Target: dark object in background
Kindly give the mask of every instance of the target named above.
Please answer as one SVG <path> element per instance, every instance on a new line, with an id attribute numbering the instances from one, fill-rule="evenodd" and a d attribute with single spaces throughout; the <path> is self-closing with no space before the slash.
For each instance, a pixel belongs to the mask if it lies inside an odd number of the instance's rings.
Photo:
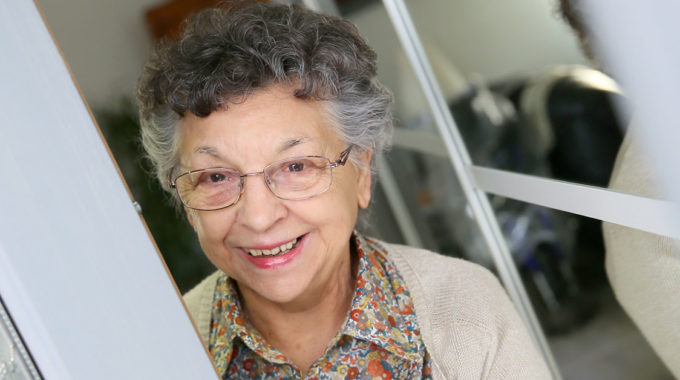
<path id="1" fill-rule="evenodd" d="M 618 151 L 623 139 L 621 125 L 628 125 L 628 119 L 624 124 L 620 124 L 613 105 L 614 100 L 623 101 L 621 94 L 611 91 L 607 91 L 571 77 L 565 77 L 556 80 L 551 90 L 546 103 L 550 122 L 555 135 L 555 144 L 549 156 L 552 171 L 555 178 L 575 182 L 607 187 Z M 575 258 L 574 267 L 578 277 L 583 285 L 587 287 L 596 286 L 605 280 L 604 263 L 604 245 L 601 230 L 601 221 L 591 218 L 581 217 L 577 233 L 577 254 Z M 594 261 L 602 265 L 593 265 Z"/>
<path id="2" fill-rule="evenodd" d="M 501 230 L 543 327 L 549 333 L 563 333 L 580 324 L 595 314 L 597 306 L 582 290 L 572 271 L 575 232 L 570 223 L 571 215 L 550 209 L 494 195 L 488 195 Z M 483 84 L 477 83 L 472 85 L 449 106 L 471 156 L 474 164 L 543 177 L 551 175 L 548 155 L 553 146 L 553 134 L 535 127 L 526 122 L 513 103 L 501 93 L 488 88 Z"/>
<path id="3" fill-rule="evenodd" d="M 139 135 L 139 127 L 137 111 L 131 100 L 123 98 L 115 108 L 95 110 L 95 117 L 132 193 L 135 200 L 141 205 L 142 214 L 157 245 L 179 289 L 183 293 L 190 289 L 202 279 L 215 269 L 202 252 L 195 235 L 185 216 L 171 206 L 166 194 L 161 188 L 151 170 L 150 163 L 146 162 Z"/>
<path id="4" fill-rule="evenodd" d="M 337 6 L 340 13 L 343 17 L 347 17 L 357 13 L 361 11 L 367 7 L 377 5 L 375 4 L 380 4 L 380 0 L 334 0 Z"/>
<path id="5" fill-rule="evenodd" d="M 616 155 L 623 139 L 622 125 L 627 125 L 628 119 L 623 124 L 619 123 L 614 107 L 613 101 L 623 101 L 623 96 L 618 93 L 601 89 L 571 77 L 565 77 L 556 80 L 549 92 L 546 104 L 549 121 L 553 131 L 555 143 L 549 155 L 549 160 L 554 177 L 574 182 L 606 187 L 615 161 Z"/>
<path id="6" fill-rule="evenodd" d="M 147 10 L 145 16 L 149 29 L 154 39 L 159 40 L 165 37 L 173 39 L 178 38 L 185 19 L 192 15 L 205 9 L 229 6 L 234 0 L 171 0 Z M 269 0 L 253 0 L 251 1 L 265 2 Z"/>
<path id="7" fill-rule="evenodd" d="M 551 131 L 553 142 L 548 154 L 548 160 L 553 177 L 562 180 L 607 188 L 618 150 L 623 140 L 623 133 L 630 121 L 630 116 L 626 115 L 620 121 L 615 104 L 625 105 L 626 101 L 616 83 L 602 72 L 587 67 L 574 65 L 554 67 L 531 79 L 521 90 L 520 99 L 522 114 L 534 128 Z M 579 283 L 586 289 L 597 289 L 607 284 L 604 266 L 604 247 L 600 220 L 574 215 L 578 222 L 576 232 L 576 244 L 574 248 L 573 267 Z"/>
<path id="8" fill-rule="evenodd" d="M 613 103 L 625 101 L 614 81 L 601 72 L 582 66 L 557 66 L 531 78 L 517 80 L 488 88 L 482 84 L 474 84 L 449 105 L 474 164 L 522 173 L 605 187 L 609 180 L 618 149 L 623 139 L 622 125 L 627 125 L 628 121 L 619 122 Z M 593 292 L 606 286 L 604 267 L 604 248 L 600 221 L 489 195 L 496 217 L 544 328 L 551 333 L 564 332 L 593 316 L 599 303 Z"/>

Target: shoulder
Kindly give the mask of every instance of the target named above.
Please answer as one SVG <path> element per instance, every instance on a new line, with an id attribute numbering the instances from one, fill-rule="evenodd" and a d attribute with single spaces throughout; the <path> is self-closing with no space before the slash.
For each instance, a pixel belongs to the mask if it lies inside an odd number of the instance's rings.
<path id="1" fill-rule="evenodd" d="M 512 303 L 494 274 L 480 265 L 463 260 L 438 254 L 427 250 L 391 244 L 381 243 L 388 252 L 388 256 L 402 276 L 411 295 L 423 340 L 433 360 L 433 369 L 444 378 L 528 378 L 545 379 L 550 378 L 547 368 Z"/>
<path id="2" fill-rule="evenodd" d="M 502 328 L 504 318 L 515 313 L 514 307 L 510 302 L 503 288 L 494 274 L 481 265 L 457 258 L 446 256 L 423 249 L 391 244 L 384 244 L 397 268 L 407 285 L 414 301 L 420 308 L 421 319 L 429 318 L 434 325 L 450 324 L 466 325 L 494 335 Z"/>
<path id="3" fill-rule="evenodd" d="M 221 275 L 225 274 L 219 270 L 214 272 L 205 278 L 198 284 L 193 288 L 187 292 L 183 296 L 184 300 L 187 305 L 187 307 L 191 309 L 197 307 L 202 303 L 208 298 L 212 299 L 213 294 L 217 280 Z"/>
<path id="4" fill-rule="evenodd" d="M 182 296 L 187 308 L 194 321 L 198 330 L 205 342 L 207 342 L 207 338 L 209 333 L 212 302 L 217 279 L 226 274 L 218 270 L 213 273 L 204 279 L 197 285 Z"/>
<path id="5" fill-rule="evenodd" d="M 408 283 L 413 283 L 416 287 L 423 287 L 430 292 L 439 290 L 446 292 L 448 296 L 469 298 L 463 296 L 471 296 L 476 299 L 483 299 L 489 297 L 505 296 L 504 291 L 494 274 L 484 267 L 480 265 L 464 260 L 439 254 L 428 250 L 393 244 L 381 243 L 387 250 L 391 259 L 400 273 Z"/>

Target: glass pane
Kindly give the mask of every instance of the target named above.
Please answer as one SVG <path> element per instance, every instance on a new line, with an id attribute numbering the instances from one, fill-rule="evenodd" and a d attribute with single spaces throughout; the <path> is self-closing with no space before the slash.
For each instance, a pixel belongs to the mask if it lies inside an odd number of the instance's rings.
<path id="1" fill-rule="evenodd" d="M 642 250 L 617 253 L 605 261 L 604 247 L 601 243 L 601 221 L 516 201 L 505 200 L 513 203 L 518 207 L 539 215 L 540 225 L 526 230 L 523 235 L 513 233 L 521 230 L 521 218 L 511 216 L 509 221 L 499 214 L 499 219 L 511 247 L 514 242 L 523 245 L 524 258 L 518 263 L 524 283 L 545 331 L 555 358 L 564 378 L 641 379 L 673 379 L 672 375 L 652 347 L 648 336 L 643 336 L 640 328 L 650 328 L 648 324 L 638 325 L 631 319 L 643 317 L 648 321 L 645 310 L 649 310 L 648 304 L 654 304 L 654 319 L 662 320 L 672 312 L 674 295 L 667 293 L 671 286 L 653 272 L 663 273 L 662 265 L 653 252 L 645 252 L 646 257 L 638 260 L 620 261 L 620 254 L 638 255 Z M 660 236 L 625 228 L 632 238 L 662 243 Z M 613 290 L 605 275 L 605 268 L 611 282 L 617 285 L 618 293 Z M 639 296 L 632 300 L 631 294 L 652 294 L 656 297 Z M 664 327 L 655 325 L 654 330 L 663 331 Z M 666 292 L 660 304 L 659 299 L 662 291 Z M 612 245 L 607 254 L 612 255 Z"/>
<path id="2" fill-rule="evenodd" d="M 559 15 L 556 2 L 540 1 L 460 1 L 427 0 L 423 1 L 406 1 L 450 109 L 475 164 L 591 185 L 607 186 L 618 150 L 630 117 L 617 117 L 613 104 L 626 102 L 616 83 L 584 56 L 574 35 Z"/>
<path id="3" fill-rule="evenodd" d="M 627 121 L 621 123 L 614 113 L 612 102 L 624 102 L 611 78 L 589 66 L 570 30 L 556 14 L 556 9 L 548 2 L 519 1 L 509 2 L 406 0 L 407 5 L 453 116 L 474 164 L 600 186 L 607 185 Z M 495 196 L 488 196 L 499 223 L 564 378 L 671 378 L 670 374 L 615 299 L 605 274 L 605 250 L 599 221 Z M 455 229 L 467 229 L 465 219 L 451 212 L 453 224 L 443 231 L 447 239 L 428 239 L 446 220 L 428 225 L 428 212 L 445 213 L 455 208 L 436 203 L 430 210 L 430 196 L 448 192 L 445 205 L 454 206 L 460 198 L 436 163 L 448 164 L 428 108 L 394 35 L 386 31 L 392 25 L 381 7 L 373 4 L 348 15 L 376 47 L 385 66 L 383 81 L 390 84 L 397 98 L 397 117 L 400 123 L 391 157 L 395 170 L 405 173 L 399 189 L 410 200 L 411 212 L 428 247 L 447 252 L 447 242 L 454 240 L 465 257 L 483 262 L 475 254 L 474 239 L 462 240 Z M 429 155 L 412 141 L 417 137 L 428 143 Z M 621 363 L 614 376 L 608 366 L 609 359 Z M 423 137 L 423 133 L 432 133 L 435 137 Z M 606 347 L 597 353 L 595 347 Z"/>
<path id="4" fill-rule="evenodd" d="M 422 153 L 415 150 L 404 148 L 400 142 L 408 139 L 411 134 L 434 136 L 439 143 L 438 133 L 422 90 L 392 27 L 384 6 L 376 1 L 358 6 L 350 3 L 341 8 L 343 15 L 356 24 L 362 34 L 377 52 L 379 67 L 378 73 L 380 80 L 394 93 L 395 105 L 393 110 L 396 121 L 395 141 L 384 162 L 393 175 L 418 235 L 424 247 L 440 253 L 469 259 L 492 269 L 493 265 L 491 257 L 474 220 L 455 173 L 445 152 L 435 155 Z M 390 213 L 381 209 L 390 209 L 390 204 L 379 197 L 374 206 L 377 216 Z M 395 236 L 393 229 L 377 227 L 375 232 L 381 236 Z M 369 224 L 375 226 L 382 226 L 384 222 L 377 220 Z"/>

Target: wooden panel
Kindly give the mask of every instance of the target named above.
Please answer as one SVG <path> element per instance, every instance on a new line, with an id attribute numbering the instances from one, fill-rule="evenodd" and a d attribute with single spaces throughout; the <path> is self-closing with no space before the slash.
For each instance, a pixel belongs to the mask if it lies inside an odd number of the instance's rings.
<path id="1" fill-rule="evenodd" d="M 172 0 L 148 10 L 145 16 L 150 29 L 154 38 L 159 39 L 163 37 L 177 38 L 180 34 L 182 23 L 187 17 L 200 11 L 206 9 L 221 6 L 226 6 L 233 1 L 230 0 Z M 259 2 L 265 2 L 268 0 L 259 0 Z"/>

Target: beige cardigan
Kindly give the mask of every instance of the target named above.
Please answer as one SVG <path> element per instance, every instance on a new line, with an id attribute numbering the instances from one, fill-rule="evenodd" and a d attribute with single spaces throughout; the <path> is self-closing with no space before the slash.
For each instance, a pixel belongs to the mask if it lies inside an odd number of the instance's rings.
<path id="1" fill-rule="evenodd" d="M 680 241 L 666 237 L 609 223 L 603 223 L 603 228 L 606 251 L 606 271 L 617 299 L 641 331 L 650 344 L 676 378 L 680 378 Z M 638 130 L 630 128 L 620 149 L 610 183 L 610 188 L 643 196 L 656 197 L 664 196 L 660 190 L 657 175 L 642 148 Z"/>
<path id="2" fill-rule="evenodd" d="M 431 357 L 434 379 L 550 379 L 549 371 L 542 357 L 538 352 L 512 304 L 497 280 L 491 273 L 479 265 L 419 249 L 383 243 L 389 253 L 390 258 L 405 281 L 412 297 L 423 340 Z M 218 271 L 207 278 L 184 296 L 185 300 L 204 342 L 208 340 L 212 300 L 216 280 L 222 273 Z"/>

